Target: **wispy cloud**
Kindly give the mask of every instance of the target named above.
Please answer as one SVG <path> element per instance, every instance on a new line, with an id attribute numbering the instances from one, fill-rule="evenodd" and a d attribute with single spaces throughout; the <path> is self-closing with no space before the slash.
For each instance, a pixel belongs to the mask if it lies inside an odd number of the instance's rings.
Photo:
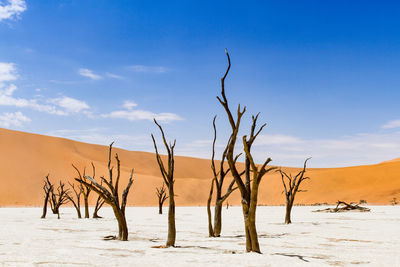
<path id="1" fill-rule="evenodd" d="M 155 113 L 150 111 L 144 110 L 139 110 L 132 109 L 138 105 L 132 101 L 125 101 L 123 106 L 126 110 L 119 110 L 113 111 L 107 114 L 102 114 L 101 117 L 106 118 L 112 118 L 125 119 L 130 121 L 145 120 L 151 120 L 155 119 L 161 122 L 167 123 L 172 121 L 183 120 L 179 115 L 172 113 Z"/>
<path id="2" fill-rule="evenodd" d="M 89 109 L 89 105 L 83 101 L 69 97 L 64 96 L 57 98 L 49 98 L 45 99 L 39 98 L 27 98 L 15 97 L 14 94 L 17 89 L 17 86 L 11 82 L 16 80 L 18 78 L 18 74 L 14 64 L 8 63 L 0 62 L 0 106 L 8 106 L 20 108 L 29 108 L 34 110 L 51 114 L 62 115 L 67 115 L 80 112 Z"/>
<path id="3" fill-rule="evenodd" d="M 7 82 L 16 80 L 18 77 L 18 76 L 15 65 L 16 64 L 4 62 L 0 62 L 0 89 L 3 85 L 4 87 L 4 82 Z"/>
<path id="4" fill-rule="evenodd" d="M 13 19 L 18 18 L 20 14 L 24 12 L 26 9 L 26 2 L 23 0 L 8 0 L 5 2 L 0 1 L 0 23 L 2 20 Z"/>
<path id="5" fill-rule="evenodd" d="M 108 118 L 113 118 L 126 119 L 130 121 L 145 120 L 153 120 L 154 118 L 159 121 L 167 123 L 173 121 L 182 120 L 182 118 L 176 114 L 172 113 L 154 113 L 149 111 L 143 110 L 120 110 L 118 111 L 114 111 L 108 114 L 101 115 L 103 116 L 101 117 Z"/>
<path id="6" fill-rule="evenodd" d="M 21 124 L 25 122 L 30 122 L 31 120 L 20 112 L 18 111 L 19 112 L 12 113 L 8 113 L 8 112 L 1 114 L 0 115 L 0 126 L 8 128 L 8 127 L 15 126 L 19 127 L 23 125 Z"/>
<path id="7" fill-rule="evenodd" d="M 137 65 L 132 65 L 128 67 L 131 71 L 137 72 L 148 73 L 164 73 L 168 71 L 169 70 L 165 67 L 161 66 L 155 66 Z"/>
<path id="8" fill-rule="evenodd" d="M 88 104 L 86 102 L 76 99 L 69 97 L 64 96 L 64 97 L 57 98 L 51 99 L 49 101 L 64 109 L 67 113 L 78 113 L 84 110 L 86 110 L 90 108 Z"/>
<path id="9" fill-rule="evenodd" d="M 121 80 L 125 78 L 119 75 L 107 72 L 105 75 L 110 78 Z"/>
<path id="10" fill-rule="evenodd" d="M 393 120 L 391 121 L 390 121 L 382 126 L 382 128 L 387 129 L 400 128 L 400 120 Z"/>
<path id="11" fill-rule="evenodd" d="M 80 68 L 78 71 L 78 73 L 82 76 L 89 78 L 93 80 L 98 80 L 102 79 L 102 76 L 99 75 L 94 73 L 92 70 L 84 68 Z"/>
<path id="12" fill-rule="evenodd" d="M 400 157 L 400 131 L 392 133 L 378 133 L 358 134 L 330 139 L 304 139 L 299 137 L 281 134 L 265 135 L 259 135 L 253 146 L 252 152 L 253 156 L 258 163 L 264 162 L 267 157 L 271 157 L 273 161 L 272 165 L 295 166 L 301 166 L 306 158 L 311 157 L 310 167 L 334 167 L 349 166 L 378 163 L 387 160 Z M 210 158 L 212 145 L 211 140 L 196 140 L 177 147 L 177 154 L 179 155 Z M 220 139 L 216 146 L 216 158 L 219 159 L 226 145 Z M 237 153 L 241 152 L 243 148 L 240 137 L 235 148 Z M 243 154 L 239 161 L 243 161 Z"/>
<path id="13" fill-rule="evenodd" d="M 124 101 L 123 107 L 129 110 L 130 110 L 137 106 L 137 104 L 133 101 L 126 100 L 128 101 Z"/>

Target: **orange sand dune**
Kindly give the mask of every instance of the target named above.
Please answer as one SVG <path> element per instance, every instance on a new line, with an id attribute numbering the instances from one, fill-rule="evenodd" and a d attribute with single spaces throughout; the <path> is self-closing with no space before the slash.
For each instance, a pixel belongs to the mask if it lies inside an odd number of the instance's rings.
<path id="1" fill-rule="evenodd" d="M 8 130 L 0 128 L 0 206 L 42 206 L 43 196 L 42 186 L 45 174 L 50 173 L 50 179 L 54 182 L 60 180 L 72 182 L 75 172 L 71 165 L 73 163 L 80 168 L 87 167 L 87 172 L 91 174 L 90 161 L 95 164 L 97 177 L 105 175 L 108 147 L 83 143 L 66 139 Z M 374 165 L 339 168 L 321 168 L 309 169 L 308 175 L 311 179 L 304 182 L 305 193 L 299 193 L 296 203 L 309 204 L 326 202 L 333 203 L 338 200 L 351 201 L 367 200 L 369 203 L 386 204 L 394 197 L 400 198 L 400 161 L 391 161 Z M 134 182 L 128 201 L 128 205 L 144 206 L 157 205 L 155 187 L 161 185 L 162 181 L 154 154 L 145 152 L 129 151 L 121 149 L 113 149 L 120 155 L 122 174 L 120 186 L 125 186 L 131 168 L 134 168 Z M 211 174 L 209 160 L 186 157 L 176 157 L 175 191 L 177 205 L 205 205 L 208 196 Z M 261 184 L 259 203 L 266 205 L 276 205 L 284 203 L 281 180 L 277 173 L 266 175 Z M 239 193 L 235 192 L 228 201 L 231 205 L 239 204 Z M 283 168 L 292 172 L 299 171 L 295 168 Z M 92 202 L 96 198 L 92 193 Z"/>

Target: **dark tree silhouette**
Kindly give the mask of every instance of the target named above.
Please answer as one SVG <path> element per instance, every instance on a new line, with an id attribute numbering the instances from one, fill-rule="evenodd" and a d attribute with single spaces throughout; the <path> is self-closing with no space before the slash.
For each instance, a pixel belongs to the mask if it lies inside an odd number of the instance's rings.
<path id="1" fill-rule="evenodd" d="M 85 218 L 89 218 L 89 196 L 91 192 L 91 187 L 88 186 L 84 184 L 81 184 L 83 197 L 84 197 L 85 214 Z M 73 164 L 72 165 L 73 167 L 76 171 L 78 175 L 79 176 L 75 178 L 79 178 L 79 179 L 84 181 L 87 183 L 91 183 L 87 181 L 86 174 L 86 168 L 83 169 L 83 176 L 77 167 Z M 93 163 L 91 163 L 92 167 L 92 178 L 95 179 L 95 167 Z"/>
<path id="2" fill-rule="evenodd" d="M 69 184 L 73 191 L 75 195 L 75 200 L 73 196 L 72 197 L 69 191 L 66 195 L 69 201 L 72 202 L 72 203 L 76 210 L 78 218 L 80 219 L 82 218 L 81 214 L 80 205 L 80 198 L 82 194 L 83 188 L 81 185 L 81 183 L 79 187 L 78 186 L 78 190 L 76 189 L 74 184 L 70 183 Z"/>
<path id="3" fill-rule="evenodd" d="M 168 164 L 166 169 L 164 164 L 159 154 L 156 142 L 152 133 L 151 135 L 156 153 L 156 157 L 164 182 L 168 186 L 169 199 L 168 222 L 168 235 L 166 245 L 166 247 L 174 247 L 175 245 L 176 234 L 175 219 L 174 182 L 174 151 L 176 140 L 172 143 L 168 144 L 166 140 L 164 132 L 162 128 L 154 118 L 154 123 L 158 126 L 162 135 L 162 139 L 165 147 L 168 153 Z"/>
<path id="4" fill-rule="evenodd" d="M 100 219 L 98 218 L 102 218 L 102 217 L 98 215 L 99 210 L 101 209 L 105 202 L 103 198 L 99 195 L 98 196 L 96 202 L 96 203 L 93 214 L 93 218 Z M 103 185 L 102 180 L 100 184 L 101 185 Z"/>
<path id="5" fill-rule="evenodd" d="M 216 115 L 213 120 L 214 137 L 212 145 L 212 149 L 211 168 L 213 173 L 213 177 L 210 190 L 209 197 L 207 201 L 208 226 L 209 230 L 209 237 L 219 237 L 221 232 L 222 224 L 222 207 L 224 202 L 230 195 L 234 191 L 239 187 L 233 187 L 235 183 L 234 179 L 232 180 L 224 194 L 222 192 L 224 180 L 226 176 L 229 172 L 230 168 L 225 170 L 224 166 L 227 154 L 228 146 L 227 145 L 222 155 L 222 158 L 219 165 L 219 169 L 217 172 L 215 161 L 215 145 L 217 136 L 217 132 L 215 123 L 216 119 Z M 214 211 L 214 226 L 212 225 L 211 210 L 211 201 L 213 193 L 214 184 L 215 184 L 216 192 Z M 233 160 L 236 162 L 240 154 Z"/>
<path id="6" fill-rule="evenodd" d="M 300 184 L 305 180 L 310 178 L 308 177 L 304 177 L 304 175 L 306 171 L 306 167 L 307 161 L 311 158 L 307 158 L 304 163 L 303 169 L 302 170 L 298 172 L 298 174 L 293 177 L 291 174 L 288 174 L 280 169 L 278 170 L 277 170 L 281 175 L 283 185 L 284 189 L 283 193 L 285 194 L 286 200 L 286 207 L 285 224 L 290 224 L 291 222 L 291 212 L 297 192 L 306 192 L 303 190 L 299 190 Z"/>
<path id="7" fill-rule="evenodd" d="M 256 127 L 258 115 L 252 117 L 252 124 L 249 139 L 246 135 L 242 138 L 245 155 L 245 180 L 243 181 L 239 171 L 236 166 L 235 161 L 234 150 L 239 130 L 241 119 L 245 112 L 246 108 L 241 109 L 240 104 L 238 105 L 236 121 L 234 118 L 228 104 L 228 101 L 225 94 L 225 79 L 230 69 L 231 65 L 230 58 L 227 50 L 225 50 L 228 61 L 228 66 L 224 75 L 221 79 L 221 97 L 217 96 L 217 98 L 225 110 L 232 130 L 227 152 L 227 159 L 231 173 L 239 189 L 241 195 L 242 201 L 241 201 L 244 220 L 246 241 L 246 251 L 261 253 L 258 240 L 258 236 L 256 228 L 256 211 L 259 186 L 262 178 L 265 174 L 277 168 L 271 167 L 267 168 L 268 163 L 272 160 L 268 157 L 261 166 L 257 166 L 255 163 L 251 153 L 251 147 L 256 138 L 266 124 L 262 125 L 256 132 Z"/>
<path id="8" fill-rule="evenodd" d="M 57 188 L 57 192 L 54 191 L 54 186 L 53 186 L 51 191 L 50 192 L 50 201 L 49 199 L 50 204 L 53 214 L 57 214 L 58 219 L 60 219 L 60 214 L 59 209 L 61 206 L 69 201 L 67 195 L 68 197 L 68 189 L 65 189 L 65 184 L 60 181 L 59 184 L 59 186 Z"/>
<path id="9" fill-rule="evenodd" d="M 47 210 L 47 203 L 48 205 L 50 195 L 53 189 L 53 185 L 49 180 L 49 174 L 45 177 L 43 189 L 45 193 L 43 209 L 43 212 L 41 217 L 42 219 L 46 218 Z"/>
<path id="10" fill-rule="evenodd" d="M 126 221 L 125 211 L 129 190 L 133 182 L 132 175 L 133 177 L 133 168 L 131 171 L 129 180 L 127 185 L 125 189 L 122 194 L 122 200 L 120 204 L 118 188 L 119 188 L 120 172 L 120 162 L 117 152 L 115 157 L 117 164 L 117 173 L 115 183 L 113 181 L 113 167 L 111 167 L 111 159 L 112 147 L 113 143 L 111 143 L 109 147 L 108 160 L 108 169 L 109 177 L 107 181 L 104 177 L 101 177 L 101 181 L 108 187 L 102 186 L 104 185 L 98 183 L 93 177 L 86 175 L 87 180 L 80 178 L 75 178 L 75 180 L 97 193 L 104 201 L 112 207 L 113 211 L 118 223 L 119 233 L 118 237 L 112 237 L 112 239 L 118 239 L 124 241 L 128 241 L 128 229 Z M 87 181 L 89 179 L 90 183 Z"/>
<path id="11" fill-rule="evenodd" d="M 165 183 L 161 186 L 162 187 L 156 188 L 156 194 L 158 198 L 159 210 L 159 214 L 162 214 L 162 210 L 163 204 L 168 197 L 166 193 Z"/>

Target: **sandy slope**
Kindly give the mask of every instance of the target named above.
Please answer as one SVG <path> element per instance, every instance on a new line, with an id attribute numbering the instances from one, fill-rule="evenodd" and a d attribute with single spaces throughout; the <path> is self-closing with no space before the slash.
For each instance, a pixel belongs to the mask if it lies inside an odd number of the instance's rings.
<path id="1" fill-rule="evenodd" d="M 0 206 L 22 206 L 41 205 L 43 197 L 42 190 L 43 177 L 49 172 L 51 180 L 56 181 L 60 179 L 72 181 L 75 173 L 70 164 L 73 163 L 81 168 L 86 166 L 91 174 L 90 164 L 91 160 L 95 164 L 98 176 L 105 174 L 108 147 L 104 146 L 88 144 L 65 139 L 0 129 Z M 364 199 L 371 203 L 379 204 L 388 203 L 394 197 L 400 198 L 400 161 L 391 161 L 373 165 L 342 168 L 310 169 L 308 175 L 312 179 L 305 182 L 304 187 L 309 192 L 298 194 L 298 203 L 308 203 L 324 202 L 333 203 L 339 199 L 347 201 L 356 201 Z M 150 153 L 115 149 L 121 159 L 122 173 L 121 185 L 125 185 L 130 168 L 135 168 L 134 185 L 128 201 L 130 205 L 147 206 L 156 204 L 155 187 L 161 185 L 162 182 L 154 154 Z M 208 160 L 185 157 L 176 157 L 176 200 L 178 205 L 204 205 L 208 195 L 211 174 Z M 282 188 L 280 179 L 276 173 L 265 177 L 262 183 L 259 200 L 260 204 L 282 204 L 284 200 L 281 194 Z M 228 202 L 232 204 L 239 204 L 239 195 L 237 191 Z M 293 167 L 288 169 L 296 171 Z"/>

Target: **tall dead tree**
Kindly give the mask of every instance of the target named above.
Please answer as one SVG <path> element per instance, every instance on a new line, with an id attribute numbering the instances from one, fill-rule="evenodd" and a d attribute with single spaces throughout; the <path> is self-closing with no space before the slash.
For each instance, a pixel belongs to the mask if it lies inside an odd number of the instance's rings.
<path id="1" fill-rule="evenodd" d="M 228 61 L 228 66 L 224 75 L 221 79 L 221 97 L 217 96 L 217 98 L 225 110 L 232 130 L 227 152 L 227 159 L 231 173 L 239 189 L 241 195 L 242 201 L 241 201 L 244 220 L 246 241 L 246 251 L 261 253 L 258 240 L 258 236 L 256 228 L 256 212 L 259 186 L 262 178 L 265 174 L 275 169 L 275 167 L 271 167 L 267 168 L 268 163 L 272 160 L 268 157 L 261 166 L 257 166 L 255 163 L 251 153 L 251 147 L 256 138 L 266 124 L 262 125 L 256 132 L 256 127 L 258 115 L 252 117 L 252 124 L 249 138 L 245 135 L 242 139 L 245 155 L 245 180 L 243 181 L 239 171 L 236 166 L 235 161 L 234 150 L 238 135 L 241 119 L 246 110 L 245 106 L 242 110 L 239 103 L 238 107 L 236 121 L 234 118 L 228 104 L 228 101 L 225 94 L 225 79 L 230 69 L 231 65 L 229 54 L 225 49 Z"/>
<path id="2" fill-rule="evenodd" d="M 288 174 L 281 169 L 277 170 L 281 175 L 281 177 L 284 189 L 283 193 L 285 194 L 286 202 L 286 207 L 285 224 L 290 224 L 291 222 L 291 212 L 297 192 L 306 192 L 303 190 L 299 190 L 300 184 L 305 180 L 310 178 L 308 177 L 304 177 L 304 175 L 306 171 L 306 167 L 307 161 L 311 158 L 307 158 L 304 163 L 304 165 L 302 170 L 298 172 L 298 174 L 293 177 L 292 174 Z"/>
<path id="3" fill-rule="evenodd" d="M 156 194 L 158 198 L 159 210 L 159 214 L 162 214 L 162 210 L 163 204 L 168 197 L 166 193 L 165 183 L 161 186 L 162 187 L 156 188 Z"/>
<path id="4" fill-rule="evenodd" d="M 80 178 L 75 178 L 76 181 L 87 187 L 95 192 L 104 199 L 105 203 L 109 204 L 112 208 L 118 223 L 119 233 L 118 238 L 114 237 L 113 239 L 118 239 L 124 241 L 128 241 L 128 230 L 125 213 L 125 210 L 127 202 L 127 197 L 129 193 L 130 188 L 133 182 L 133 168 L 131 171 L 129 180 L 127 185 L 125 189 L 122 194 L 122 199 L 120 204 L 119 195 L 119 183 L 121 171 L 120 170 L 120 162 L 117 152 L 115 155 L 115 159 L 117 163 L 117 172 L 115 182 L 114 184 L 113 179 L 113 166 L 111 166 L 111 161 L 112 147 L 113 143 L 111 143 L 109 147 L 108 160 L 108 180 L 102 176 L 101 180 L 106 186 L 106 187 L 98 183 L 93 177 L 86 175 L 85 177 L 90 181 Z"/>
<path id="5" fill-rule="evenodd" d="M 80 198 L 82 194 L 83 190 L 83 186 L 81 186 L 81 183 L 79 187 L 78 186 L 78 191 L 75 187 L 75 185 L 69 182 L 69 184 L 73 191 L 75 195 L 75 200 L 74 197 L 68 192 L 66 195 L 69 201 L 72 202 L 72 203 L 76 210 L 78 218 L 80 219 L 82 218 L 81 214 L 80 205 Z"/>
<path id="6" fill-rule="evenodd" d="M 166 245 L 166 247 L 174 247 L 175 245 L 176 234 L 175 219 L 174 182 L 174 151 L 176 140 L 172 143 L 168 144 L 166 140 L 164 132 L 162 128 L 154 118 L 154 123 L 158 126 L 161 132 L 163 142 L 168 154 L 168 164 L 166 169 L 164 164 L 158 151 L 157 145 L 153 134 L 151 134 L 156 154 L 157 163 L 158 163 L 164 182 L 167 185 L 169 196 L 168 225 L 168 235 Z"/>
<path id="7" fill-rule="evenodd" d="M 53 189 L 53 185 L 49 180 L 49 174 L 45 177 L 43 189 L 45 193 L 43 209 L 43 212 L 41 217 L 43 220 L 46 216 L 47 212 L 47 205 L 49 201 L 49 199 L 51 192 Z"/>
<path id="8" fill-rule="evenodd" d="M 58 219 L 60 219 L 60 214 L 59 209 L 61 206 L 69 201 L 67 196 L 68 194 L 68 189 L 65 189 L 65 184 L 60 181 L 59 184 L 59 186 L 57 188 L 57 192 L 54 191 L 54 185 L 50 193 L 50 201 L 49 199 L 50 204 L 53 214 L 57 214 Z"/>
<path id="9" fill-rule="evenodd" d="M 224 194 L 222 193 L 224 180 L 226 176 L 229 172 L 230 168 L 225 170 L 224 166 L 227 154 L 228 146 L 227 145 L 222 155 L 222 158 L 219 165 L 219 169 L 217 172 L 215 161 L 215 145 L 217 136 L 217 132 L 215 123 L 216 119 L 216 115 L 213 120 L 214 137 L 212 145 L 212 150 L 211 167 L 213 174 L 213 178 L 211 183 L 211 187 L 207 204 L 207 210 L 209 227 L 209 237 L 219 237 L 221 232 L 222 224 L 222 207 L 224 202 L 230 195 L 234 191 L 239 187 L 233 187 L 235 183 L 234 179 L 232 180 Z M 213 191 L 214 184 L 215 184 L 216 192 L 214 211 L 214 226 L 212 225 L 211 212 L 211 202 Z M 236 162 L 240 154 L 233 160 Z"/>
<path id="10" fill-rule="evenodd" d="M 85 218 L 89 218 L 89 197 L 91 190 L 92 189 L 88 186 L 81 184 L 83 197 L 84 198 L 85 214 Z M 76 171 L 78 175 L 78 177 L 75 177 L 88 183 L 86 176 L 86 168 L 83 169 L 83 176 L 77 167 L 73 164 L 72 165 L 73 167 Z M 91 163 L 92 167 L 92 176 L 95 180 L 95 167 L 93 163 Z"/>

